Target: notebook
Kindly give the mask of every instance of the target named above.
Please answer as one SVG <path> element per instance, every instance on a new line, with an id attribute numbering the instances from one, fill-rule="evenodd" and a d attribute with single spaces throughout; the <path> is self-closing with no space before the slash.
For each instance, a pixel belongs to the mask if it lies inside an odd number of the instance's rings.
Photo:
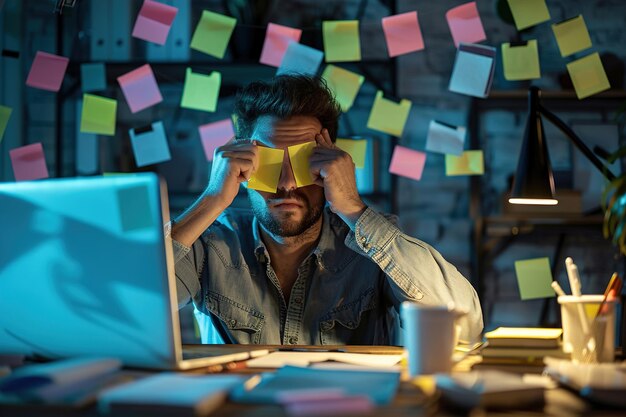
<path id="1" fill-rule="evenodd" d="M 515 347 L 550 348 L 556 348 L 560 346 L 560 339 L 562 335 L 562 328 L 532 328 L 500 327 L 493 331 L 484 334 L 490 346 Z"/>

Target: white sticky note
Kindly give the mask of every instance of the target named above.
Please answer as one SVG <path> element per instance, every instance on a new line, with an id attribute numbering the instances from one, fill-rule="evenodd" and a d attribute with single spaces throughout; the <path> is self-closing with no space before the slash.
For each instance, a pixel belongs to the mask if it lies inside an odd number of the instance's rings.
<path id="1" fill-rule="evenodd" d="M 464 145 L 466 134 L 466 128 L 461 126 L 457 127 L 433 120 L 429 123 L 429 127 L 426 144 L 426 150 L 432 152 L 447 154 L 451 154 L 459 156 L 463 153 Z"/>
<path id="2" fill-rule="evenodd" d="M 139 167 L 167 161 L 171 159 L 168 143 L 164 128 L 163 123 L 161 121 L 150 124 L 152 125 L 139 129 L 130 129 L 129 132 L 137 166 Z"/>

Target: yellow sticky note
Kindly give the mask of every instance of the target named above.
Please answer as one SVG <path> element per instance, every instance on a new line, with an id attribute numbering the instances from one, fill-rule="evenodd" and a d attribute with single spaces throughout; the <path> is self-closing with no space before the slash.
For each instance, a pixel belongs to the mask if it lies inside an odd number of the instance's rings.
<path id="1" fill-rule="evenodd" d="M 363 139 L 359 140 L 349 139 L 337 139 L 336 144 L 339 148 L 346 152 L 351 156 L 356 168 L 363 168 L 365 164 L 366 156 L 367 144 L 367 140 Z"/>
<path id="2" fill-rule="evenodd" d="M 93 133 L 112 136 L 115 135 L 116 114 L 117 104 L 116 100 L 89 94 L 84 94 L 83 99 L 81 120 L 80 131 L 86 133 Z"/>
<path id="3" fill-rule="evenodd" d="M 276 193 L 280 177 L 284 156 L 284 150 L 264 147 L 258 147 L 259 157 L 259 166 L 256 172 L 249 179 L 247 187 L 254 190 Z"/>
<path id="4" fill-rule="evenodd" d="M 587 28 L 582 15 L 552 25 L 552 27 L 562 58 L 589 48 L 593 45 Z"/>
<path id="5" fill-rule="evenodd" d="M 226 49 L 237 21 L 235 18 L 204 10 L 192 38 L 190 46 L 191 48 L 221 59 L 224 57 Z"/>
<path id="6" fill-rule="evenodd" d="M 309 159 L 316 145 L 316 141 L 313 141 L 291 146 L 288 147 L 288 151 L 291 164 L 297 187 L 301 187 L 313 184 L 314 180 L 310 172 L 310 166 Z"/>
<path id="7" fill-rule="evenodd" d="M 502 54 L 504 75 L 507 80 L 521 80 L 536 79 L 541 77 L 538 51 L 537 40 L 531 40 L 527 42 L 513 43 L 502 43 Z"/>
<path id="8" fill-rule="evenodd" d="M 341 107 L 342 111 L 346 112 L 351 108 L 358 93 L 364 81 L 364 77 L 356 73 L 344 69 L 331 64 L 326 67 L 322 75 L 328 86 L 333 92 L 337 101 Z"/>
<path id="9" fill-rule="evenodd" d="M 10 117 L 12 112 L 12 108 L 0 105 L 0 141 L 1 143 L 6 128 Z"/>
<path id="10" fill-rule="evenodd" d="M 576 92 L 578 98 L 582 99 L 610 88 L 610 84 L 607 77 L 599 55 L 597 52 L 567 64 L 567 68 Z"/>
<path id="11" fill-rule="evenodd" d="M 469 151 L 465 151 L 461 156 L 457 156 L 450 154 L 445 154 L 446 176 L 475 175 L 484 175 L 484 167 L 483 150 L 471 150 Z"/>
<path id="12" fill-rule="evenodd" d="M 194 73 L 191 68 L 187 68 L 182 98 L 181 103 L 181 107 L 210 112 L 215 112 L 217 104 L 221 82 L 221 72 L 214 71 L 209 75 Z"/>
<path id="13" fill-rule="evenodd" d="M 367 126 L 368 128 L 399 137 L 401 136 L 405 125 L 408 118 L 412 103 L 410 100 L 402 99 L 400 103 L 396 103 L 387 99 L 383 98 L 383 91 L 378 91 L 368 119 Z"/>
<path id="14" fill-rule="evenodd" d="M 533 26 L 546 21 L 550 19 L 550 15 L 545 0 L 507 0 L 516 25 L 517 29 L 520 30 Z"/>
<path id="15" fill-rule="evenodd" d="M 516 261 L 515 268 L 520 294 L 522 300 L 554 297 L 555 293 L 551 286 L 552 278 L 552 274 L 548 257 Z"/>
<path id="16" fill-rule="evenodd" d="M 590 319 L 594 319 L 598 311 L 599 311 L 600 305 L 599 303 L 595 304 L 590 304 L 584 303 L 586 304 L 583 304 L 585 310 L 586 316 Z"/>
<path id="17" fill-rule="evenodd" d="M 358 20 L 353 20 L 349 21 L 325 21 L 322 23 L 323 35 L 323 40 L 326 62 L 334 62 L 361 61 L 361 56 L 359 30 L 359 24 Z"/>

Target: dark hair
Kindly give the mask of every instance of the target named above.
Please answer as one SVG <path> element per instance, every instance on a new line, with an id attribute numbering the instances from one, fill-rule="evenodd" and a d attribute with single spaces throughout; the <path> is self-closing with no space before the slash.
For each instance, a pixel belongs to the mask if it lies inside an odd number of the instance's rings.
<path id="1" fill-rule="evenodd" d="M 235 114 L 237 118 L 237 132 L 239 138 L 250 138 L 256 122 L 259 117 L 268 115 L 277 117 L 281 119 L 287 119 L 293 116 L 309 116 L 316 117 L 320 122 L 322 126 L 328 129 L 331 138 L 334 143 L 337 137 L 338 121 L 341 111 L 340 107 L 323 78 L 310 76 L 289 74 L 276 76 L 269 81 L 257 81 L 251 83 L 238 93 L 235 108 Z"/>

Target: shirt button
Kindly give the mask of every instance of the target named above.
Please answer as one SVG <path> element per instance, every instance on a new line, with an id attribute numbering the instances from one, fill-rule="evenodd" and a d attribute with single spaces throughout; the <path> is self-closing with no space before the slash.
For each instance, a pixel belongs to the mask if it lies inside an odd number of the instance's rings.
<path id="1" fill-rule="evenodd" d="M 331 329 L 332 327 L 332 323 L 330 322 L 326 322 L 322 323 L 322 330 L 327 331 Z"/>
<path id="2" fill-rule="evenodd" d="M 289 344 L 296 344 L 298 340 L 297 338 L 292 336 L 288 340 Z"/>
<path id="3" fill-rule="evenodd" d="M 298 297 L 294 299 L 294 303 L 299 304 L 303 303 L 302 302 L 302 299 L 299 297 Z"/>
<path id="4" fill-rule="evenodd" d="M 236 320 L 232 319 L 230 319 L 229 322 L 230 326 L 232 327 L 236 326 L 237 322 Z"/>
<path id="5" fill-rule="evenodd" d="M 416 297 L 417 300 L 419 300 L 423 299 L 424 295 L 422 292 L 417 292 Z"/>

